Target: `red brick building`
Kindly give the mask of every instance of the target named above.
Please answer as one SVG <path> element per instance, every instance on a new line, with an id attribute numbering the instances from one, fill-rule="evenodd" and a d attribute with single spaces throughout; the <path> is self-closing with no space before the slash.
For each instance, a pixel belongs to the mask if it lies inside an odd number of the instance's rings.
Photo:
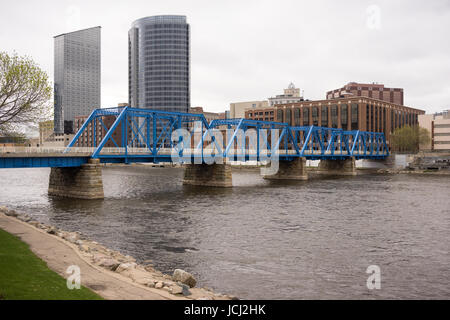
<path id="1" fill-rule="evenodd" d="M 111 128 L 116 118 L 116 117 L 112 115 L 110 116 L 103 116 L 102 121 L 105 126 L 104 128 L 98 117 L 96 120 L 96 135 L 94 138 L 94 122 L 91 122 L 83 133 L 79 138 L 75 146 L 78 147 L 93 147 L 98 146 L 106 134 L 109 128 Z M 121 129 L 122 125 L 120 123 L 112 134 L 112 137 L 118 146 L 121 147 L 122 143 Z M 74 121 L 75 133 L 82 127 L 86 120 L 87 120 L 88 116 L 76 116 Z M 110 138 L 105 145 L 105 147 L 117 147 Z M 128 136 L 131 136 L 131 128 L 128 131 Z"/>
<path id="2" fill-rule="evenodd" d="M 345 130 L 356 130 L 378 132 L 384 132 L 388 142 L 390 135 L 395 129 L 407 125 L 418 125 L 418 115 L 425 114 L 425 111 L 408 107 L 371 98 L 361 97 L 351 97 L 349 98 L 343 98 L 313 101 L 306 101 L 283 105 L 278 105 L 271 108 L 249 110 L 245 112 L 245 118 L 249 119 L 271 121 L 286 122 L 293 126 L 308 126 L 312 125 L 326 127 L 337 128 L 341 128 Z"/>
<path id="3" fill-rule="evenodd" d="M 404 105 L 404 94 L 402 88 L 387 88 L 382 84 L 364 84 L 353 82 L 351 82 L 344 86 L 344 87 L 327 92 L 326 99 L 344 98 L 348 98 L 356 96 L 359 97 L 366 97 L 384 101 L 400 105 Z"/>

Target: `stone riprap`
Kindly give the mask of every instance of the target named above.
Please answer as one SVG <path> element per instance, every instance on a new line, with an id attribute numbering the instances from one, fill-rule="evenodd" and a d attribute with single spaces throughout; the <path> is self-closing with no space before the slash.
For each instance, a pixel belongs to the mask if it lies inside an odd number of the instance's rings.
<path id="1" fill-rule="evenodd" d="M 146 264 L 138 264 L 134 258 L 103 246 L 96 241 L 92 241 L 78 232 L 67 232 L 53 226 L 47 225 L 34 220 L 28 215 L 19 213 L 0 205 L 0 213 L 27 223 L 31 227 L 37 228 L 51 235 L 64 240 L 70 246 L 86 261 L 105 270 L 105 272 L 112 272 L 128 278 L 136 284 L 165 291 L 176 296 L 183 296 L 188 299 L 211 300 L 222 300 L 237 299 L 236 297 L 225 295 L 215 293 L 209 289 L 205 288 L 195 288 L 197 281 L 190 273 L 180 269 L 175 270 L 173 276 L 168 275 L 154 269 L 153 265 L 148 260 Z"/>

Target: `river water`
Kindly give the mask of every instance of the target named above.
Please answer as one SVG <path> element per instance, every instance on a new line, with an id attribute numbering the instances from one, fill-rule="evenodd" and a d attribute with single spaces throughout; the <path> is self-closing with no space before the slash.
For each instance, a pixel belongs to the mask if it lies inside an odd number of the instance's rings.
<path id="1" fill-rule="evenodd" d="M 0 169 L 0 204 L 28 213 L 41 222 L 48 223 L 69 231 L 79 231 L 95 241 L 135 257 L 140 261 L 151 259 L 157 269 L 170 274 L 176 267 L 194 273 L 200 286 L 212 288 L 217 292 L 234 295 L 244 299 L 386 299 L 450 298 L 450 177 L 442 176 L 398 175 L 368 175 L 352 177 L 323 178 L 302 182 L 271 182 L 263 180 L 257 171 L 237 170 L 233 172 L 233 188 L 228 189 L 181 186 L 183 171 L 178 168 L 153 168 L 149 166 L 109 167 L 103 169 L 105 200 L 73 200 L 47 197 L 49 169 Z M 381 273 L 381 289 L 368 290 L 366 283 L 369 274 L 365 273 L 370 264 L 379 266 Z"/>

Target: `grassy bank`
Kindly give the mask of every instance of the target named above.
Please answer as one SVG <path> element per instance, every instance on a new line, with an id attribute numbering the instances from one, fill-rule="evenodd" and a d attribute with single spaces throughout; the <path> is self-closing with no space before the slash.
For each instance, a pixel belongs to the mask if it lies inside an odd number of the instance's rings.
<path id="1" fill-rule="evenodd" d="M 27 244 L 21 241 L 16 237 L 0 229 L 0 299 L 17 300 L 33 299 L 48 300 L 82 300 L 103 299 L 90 290 L 84 287 L 78 290 L 77 289 L 69 290 L 66 284 L 66 280 L 55 272 L 49 269 L 45 263 L 32 252 Z"/>

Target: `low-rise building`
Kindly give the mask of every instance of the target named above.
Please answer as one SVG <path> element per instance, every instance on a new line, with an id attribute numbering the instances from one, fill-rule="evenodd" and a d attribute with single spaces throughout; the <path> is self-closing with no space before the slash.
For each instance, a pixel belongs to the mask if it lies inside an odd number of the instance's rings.
<path id="1" fill-rule="evenodd" d="M 300 89 L 295 87 L 295 85 L 291 82 L 286 90 L 285 88 L 284 90 L 284 94 L 280 95 L 276 95 L 275 97 L 268 98 L 269 104 L 269 106 L 272 106 L 282 104 L 294 103 L 304 101 L 304 100 L 300 93 Z"/>
<path id="2" fill-rule="evenodd" d="M 230 114 L 229 118 L 233 119 L 238 118 L 243 118 L 245 117 L 245 113 L 247 110 L 258 109 L 268 108 L 269 106 L 267 99 L 262 101 L 253 101 L 239 102 L 235 102 L 230 104 Z"/>
<path id="3" fill-rule="evenodd" d="M 390 134 L 397 128 L 407 125 L 418 125 L 418 116 L 425 113 L 425 111 L 379 100 L 371 98 L 359 97 L 352 97 L 350 98 L 342 98 L 313 101 L 305 101 L 296 103 L 279 105 L 269 108 L 249 110 L 245 112 L 245 118 L 258 120 L 284 122 L 294 126 L 318 126 L 336 128 L 341 128 L 345 130 L 356 130 L 376 132 L 384 132 L 388 143 L 389 143 Z"/>
<path id="4" fill-rule="evenodd" d="M 447 110 L 440 113 L 429 115 L 419 115 L 419 125 L 424 128 L 427 129 L 430 135 L 430 141 L 428 144 L 419 146 L 421 150 L 444 151 L 450 151 L 450 110 Z"/>
<path id="5" fill-rule="evenodd" d="M 400 105 L 404 105 L 404 93 L 402 88 L 388 88 L 381 84 L 374 83 L 370 84 L 366 84 L 353 82 L 350 82 L 343 87 L 338 89 L 333 90 L 326 93 L 326 99 L 347 98 L 357 96 L 371 98 Z"/>

